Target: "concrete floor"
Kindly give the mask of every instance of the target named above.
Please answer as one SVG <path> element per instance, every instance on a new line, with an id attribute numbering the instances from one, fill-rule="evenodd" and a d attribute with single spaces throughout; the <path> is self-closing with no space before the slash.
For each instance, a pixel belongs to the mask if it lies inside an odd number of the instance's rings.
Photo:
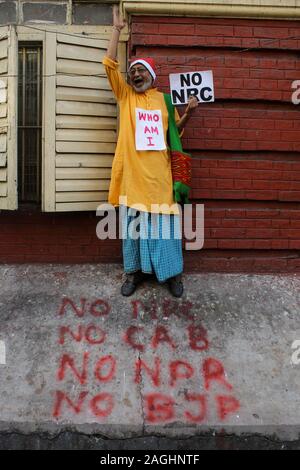
<path id="1" fill-rule="evenodd" d="M 182 299 L 173 299 L 165 286 L 150 280 L 139 287 L 131 298 L 123 298 L 119 293 L 123 275 L 119 265 L 1 265 L 0 270 L 1 293 L 0 304 L 0 404 L 1 408 L 0 447 L 24 448 L 26 440 L 31 448 L 47 447 L 43 440 L 43 435 L 59 448 L 67 448 L 74 439 L 91 442 L 82 446 L 97 448 L 103 440 L 106 446 L 120 443 L 159 446 L 191 445 L 197 441 L 199 448 L 230 448 L 235 440 L 242 449 L 250 445 L 260 448 L 296 448 L 300 438 L 300 276 L 217 274 L 184 275 L 185 293 Z"/>

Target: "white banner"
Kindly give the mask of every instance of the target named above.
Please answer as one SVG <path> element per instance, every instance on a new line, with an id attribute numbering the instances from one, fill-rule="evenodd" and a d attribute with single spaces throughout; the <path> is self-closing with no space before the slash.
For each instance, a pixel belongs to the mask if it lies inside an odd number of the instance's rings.
<path id="1" fill-rule="evenodd" d="M 197 71 L 194 72 L 171 74 L 169 76 L 171 96 L 173 105 L 187 104 L 189 96 L 195 96 L 199 102 L 214 102 L 214 95 L 213 76 L 212 71 Z"/>
<path id="2" fill-rule="evenodd" d="M 135 136 L 136 150 L 165 150 L 166 146 L 165 142 L 164 135 L 161 110 L 145 110 L 140 108 L 136 108 L 136 129 Z"/>

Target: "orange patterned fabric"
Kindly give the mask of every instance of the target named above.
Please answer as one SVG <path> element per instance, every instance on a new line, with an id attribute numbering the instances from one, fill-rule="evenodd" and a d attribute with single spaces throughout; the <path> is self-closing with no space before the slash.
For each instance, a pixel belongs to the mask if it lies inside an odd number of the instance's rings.
<path id="1" fill-rule="evenodd" d="M 178 181 L 182 182 L 189 186 L 191 185 L 191 162 L 192 158 L 188 154 L 174 150 L 170 150 L 171 158 L 171 166 L 172 172 L 173 182 Z"/>

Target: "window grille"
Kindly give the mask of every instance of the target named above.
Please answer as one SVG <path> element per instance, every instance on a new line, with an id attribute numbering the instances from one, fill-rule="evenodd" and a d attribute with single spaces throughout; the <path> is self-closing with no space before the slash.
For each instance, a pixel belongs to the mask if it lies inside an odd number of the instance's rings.
<path id="1" fill-rule="evenodd" d="M 41 203 L 41 166 L 42 144 L 42 45 L 38 44 L 19 44 L 19 52 L 18 93 L 18 186 L 19 202 L 24 202 Z"/>

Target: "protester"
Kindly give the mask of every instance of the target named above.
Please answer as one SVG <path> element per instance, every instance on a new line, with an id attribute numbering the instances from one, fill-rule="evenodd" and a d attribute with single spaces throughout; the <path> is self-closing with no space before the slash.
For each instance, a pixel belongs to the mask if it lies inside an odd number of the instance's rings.
<path id="1" fill-rule="evenodd" d="M 129 296 L 133 294 L 138 284 L 149 274 L 154 273 L 160 283 L 167 281 L 171 294 L 176 297 L 181 297 L 183 293 L 182 273 L 183 269 L 182 243 L 180 231 L 179 209 L 174 200 L 173 184 L 169 152 L 167 146 L 168 112 L 163 94 L 153 87 L 156 77 L 155 63 L 153 58 L 136 58 L 130 63 L 127 83 L 121 75 L 117 58 L 117 50 L 120 33 L 126 24 L 122 18 L 117 6 L 114 6 L 112 35 L 103 62 L 113 92 L 118 102 L 120 111 L 118 140 L 112 168 L 112 174 L 109 193 L 109 202 L 115 206 L 119 206 L 122 214 L 123 246 L 123 260 L 126 279 L 121 288 L 122 295 Z M 140 139 L 136 132 L 137 117 L 139 112 L 142 117 L 144 112 L 155 113 L 156 117 L 161 116 L 162 130 L 160 144 L 156 147 L 149 144 L 150 149 L 139 142 Z M 198 106 L 197 98 L 191 98 L 184 114 L 181 119 L 175 109 L 176 126 L 179 130 L 183 129 L 193 109 Z M 180 183 L 175 190 L 180 192 Z M 169 231 L 168 238 L 163 235 Z"/>

